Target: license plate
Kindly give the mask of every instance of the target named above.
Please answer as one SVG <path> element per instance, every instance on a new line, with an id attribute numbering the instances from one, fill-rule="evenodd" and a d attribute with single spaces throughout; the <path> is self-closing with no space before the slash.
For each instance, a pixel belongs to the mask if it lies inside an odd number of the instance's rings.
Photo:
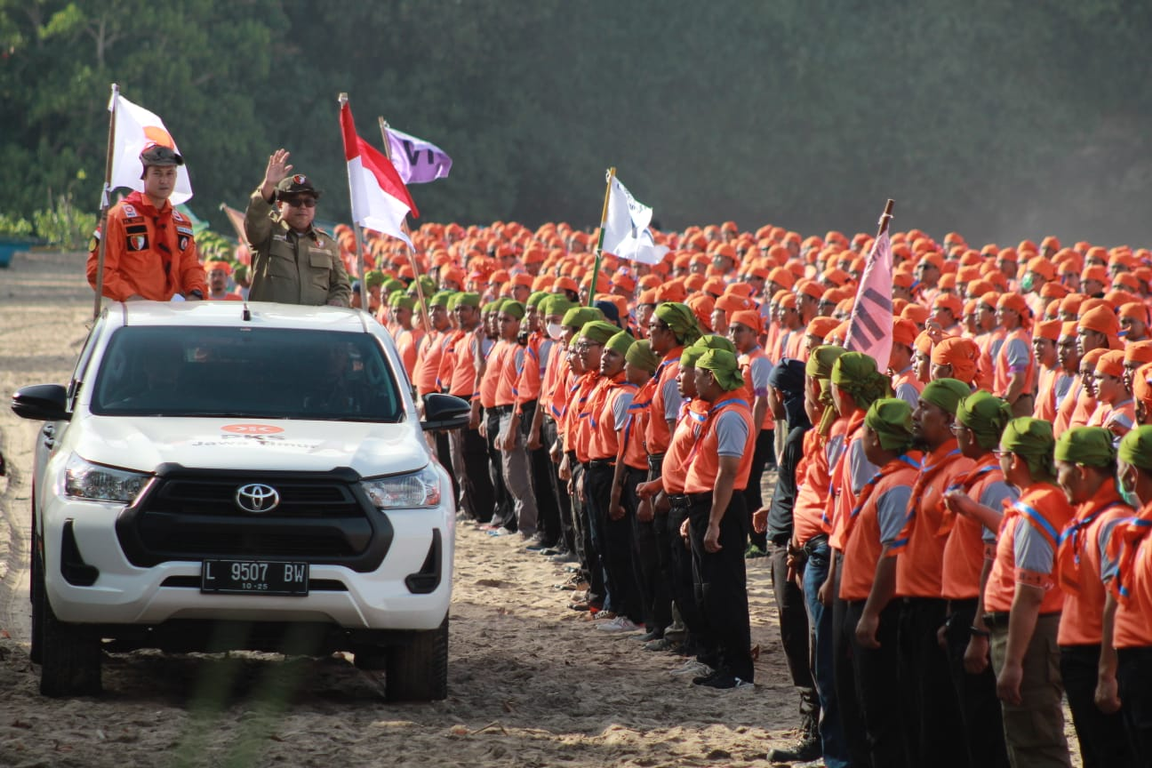
<path id="1" fill-rule="evenodd" d="M 253 560 L 205 560 L 202 564 L 201 592 L 268 595 L 307 595 L 309 587 L 309 564 L 296 562 Z"/>

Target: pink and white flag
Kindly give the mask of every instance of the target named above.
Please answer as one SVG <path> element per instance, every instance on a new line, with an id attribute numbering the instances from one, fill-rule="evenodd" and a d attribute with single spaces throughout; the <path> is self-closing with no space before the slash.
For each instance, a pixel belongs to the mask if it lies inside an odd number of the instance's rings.
<path id="1" fill-rule="evenodd" d="M 878 369 L 882 372 L 888 368 L 892 345 L 893 315 L 892 291 L 893 287 L 893 264 L 891 242 L 886 228 L 875 241 L 867 260 L 850 317 L 845 347 L 849 351 L 861 352 L 870 356 L 876 361 Z"/>
<path id="2" fill-rule="evenodd" d="M 386 157 L 357 135 L 349 103 L 345 103 L 341 109 L 341 121 L 344 148 L 348 169 L 352 217 L 362 227 L 395 237 L 412 246 L 412 242 L 403 225 L 408 214 L 418 217 L 419 213 L 396 169 Z"/>

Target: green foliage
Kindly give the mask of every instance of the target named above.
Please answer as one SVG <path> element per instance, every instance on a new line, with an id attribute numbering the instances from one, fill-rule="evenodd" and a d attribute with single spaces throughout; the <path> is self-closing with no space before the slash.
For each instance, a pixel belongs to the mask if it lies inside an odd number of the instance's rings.
<path id="1" fill-rule="evenodd" d="M 71 193 L 57 197 L 54 205 L 47 209 L 34 212 L 33 219 L 37 234 L 50 245 L 62 250 L 80 250 L 86 248 L 97 225 L 97 215 L 77 209 L 73 202 Z"/>
<path id="2" fill-rule="evenodd" d="M 162 116 L 188 159 L 196 210 L 216 217 L 220 201 L 240 207 L 261 177 L 268 154 L 280 145 L 326 191 L 321 218 L 347 220 L 344 165 L 337 118 L 336 93 L 348 91 L 360 134 L 379 147 L 377 116 L 442 146 L 455 159 L 451 178 L 412 190 L 425 220 L 595 223 L 600 211 L 603 171 L 610 165 L 667 228 L 734 219 L 744 229 L 770 222 L 807 232 L 871 230 L 884 198 L 897 199 L 897 227 L 960 232 L 976 243 L 1047 234 L 1107 243 L 1152 239 L 1145 203 L 1152 191 L 1151 58 L 1141 54 L 1152 29 L 1152 4 L 1141 0 L 1054 0 L 1015 4 L 1005 0 L 845 3 L 832 0 L 780 0 L 772 3 L 672 0 L 488 3 L 459 0 L 390 0 L 381 4 L 302 0 L 0 0 L 0 166 L 14 183 L 0 188 L 0 209 L 25 218 L 44 206 L 45 190 L 74 189 L 78 201 L 96 208 L 104 166 L 109 83 L 118 82 L 124 96 Z"/>
<path id="3" fill-rule="evenodd" d="M 207 229 L 196 237 L 196 244 L 198 253 L 202 261 L 219 260 L 232 261 L 236 247 L 234 242 L 222 235 Z"/>
<path id="4" fill-rule="evenodd" d="M 33 224 L 26 219 L 12 216 L 0 213 L 0 237 L 19 237 L 21 238 L 31 236 L 34 230 Z"/>

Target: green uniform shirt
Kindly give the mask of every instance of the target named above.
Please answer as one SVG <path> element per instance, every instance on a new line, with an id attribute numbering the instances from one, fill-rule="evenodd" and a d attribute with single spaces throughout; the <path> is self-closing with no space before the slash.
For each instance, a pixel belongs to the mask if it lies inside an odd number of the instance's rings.
<path id="1" fill-rule="evenodd" d="M 350 303 L 351 287 L 337 244 L 329 235 L 314 227 L 308 233 L 298 234 L 273 214 L 273 206 L 264 200 L 258 187 L 250 198 L 245 217 L 245 231 L 252 253 L 251 285 L 248 300 L 315 306 L 329 304 L 347 307 Z"/>

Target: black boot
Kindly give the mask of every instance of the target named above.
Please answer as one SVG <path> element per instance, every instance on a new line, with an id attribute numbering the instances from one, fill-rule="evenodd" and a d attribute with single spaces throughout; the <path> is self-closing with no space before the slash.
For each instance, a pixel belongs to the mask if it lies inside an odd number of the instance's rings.
<path id="1" fill-rule="evenodd" d="M 821 743 L 818 728 L 818 712 L 804 712 L 801 738 L 795 746 L 784 748 L 773 749 L 768 752 L 767 758 L 770 762 L 779 763 L 804 762 L 812 761 L 821 757 L 822 753 Z"/>

